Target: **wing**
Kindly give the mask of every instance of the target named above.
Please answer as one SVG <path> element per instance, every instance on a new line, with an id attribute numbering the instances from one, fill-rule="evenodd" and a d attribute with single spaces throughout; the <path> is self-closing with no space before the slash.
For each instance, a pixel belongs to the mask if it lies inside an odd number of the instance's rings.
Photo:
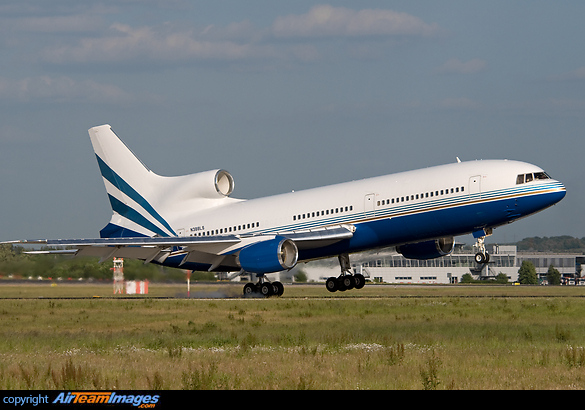
<path id="1" fill-rule="evenodd" d="M 209 265 L 210 272 L 221 265 L 239 269 L 236 258 L 240 251 L 249 246 L 281 237 L 292 240 L 299 249 L 310 249 L 328 245 L 351 238 L 355 230 L 354 225 L 337 225 L 326 227 L 306 230 L 255 235 L 227 235 L 196 237 L 146 237 L 83 239 L 52 239 L 9 241 L 2 243 L 9 244 L 32 245 L 42 245 L 54 247 L 65 247 L 69 249 L 59 249 L 28 252 L 38 254 L 73 253 L 77 256 L 90 256 L 99 257 L 101 262 L 114 257 L 129 258 L 142 260 L 146 263 L 155 262 L 163 264 L 170 257 L 181 257 L 179 267 L 189 262 Z"/>

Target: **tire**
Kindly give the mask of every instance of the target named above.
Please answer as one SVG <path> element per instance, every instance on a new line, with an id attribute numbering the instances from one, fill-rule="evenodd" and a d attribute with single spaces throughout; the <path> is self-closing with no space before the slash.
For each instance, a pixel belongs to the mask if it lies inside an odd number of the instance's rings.
<path id="1" fill-rule="evenodd" d="M 344 287 L 346 290 L 350 290 L 354 288 L 356 283 L 354 277 L 351 275 L 346 275 L 341 278 L 341 282 L 342 282 Z"/>
<path id="2" fill-rule="evenodd" d="M 361 274 L 356 274 L 354 275 L 355 285 L 355 289 L 362 289 L 365 285 L 365 277 Z"/>
<path id="3" fill-rule="evenodd" d="M 484 254 L 480 253 L 476 253 L 475 256 L 475 262 L 479 264 L 483 264 L 486 263 L 486 257 Z"/>
<path id="4" fill-rule="evenodd" d="M 345 277 L 341 276 L 337 278 L 337 290 L 341 292 L 343 292 L 347 290 L 347 289 L 344 282 L 343 278 Z"/>
<path id="5" fill-rule="evenodd" d="M 272 283 L 262 283 L 260 287 L 260 292 L 263 296 L 268 297 L 272 296 L 274 292 L 273 286 Z"/>
<path id="6" fill-rule="evenodd" d="M 250 296 L 258 292 L 255 284 L 251 283 L 248 283 L 244 286 L 243 291 L 244 296 Z"/>
<path id="7" fill-rule="evenodd" d="M 272 283 L 273 287 L 273 293 L 274 295 L 279 297 L 283 295 L 284 291 L 284 287 L 281 282 L 277 281 L 276 281 Z"/>
<path id="8" fill-rule="evenodd" d="M 327 279 L 326 283 L 326 287 L 329 292 L 336 292 L 338 289 L 337 278 L 333 277 L 331 277 Z"/>

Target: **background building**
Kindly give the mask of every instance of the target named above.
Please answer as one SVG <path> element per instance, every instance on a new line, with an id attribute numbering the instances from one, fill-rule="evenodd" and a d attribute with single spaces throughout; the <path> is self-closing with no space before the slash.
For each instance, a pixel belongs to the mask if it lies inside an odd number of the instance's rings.
<path id="1" fill-rule="evenodd" d="M 355 254 L 350 256 L 354 272 L 362 274 L 371 281 L 382 283 L 423 284 L 453 284 L 461 282 L 462 275 L 471 274 L 474 279 L 492 279 L 501 273 L 505 274 L 510 282 L 518 281 L 518 270 L 524 260 L 528 260 L 534 264 L 540 280 L 545 282 L 548 269 L 551 264 L 558 270 L 568 283 L 573 283 L 576 271 L 578 278 L 581 274 L 581 264 L 585 264 L 585 256 L 581 254 L 530 253 L 518 252 L 516 246 L 505 246 L 491 245 L 490 254 L 490 262 L 486 265 L 478 265 L 474 260 L 475 253 L 471 248 L 461 245 L 457 245 L 453 253 L 444 257 L 428 260 L 414 260 L 405 258 L 392 249 L 381 250 L 376 253 Z M 328 277 L 339 276 L 340 270 L 337 259 L 332 258 L 299 265 L 288 274 L 294 276 L 300 272 L 304 273 L 309 282 L 324 282 Z M 283 275 L 281 273 L 281 280 L 286 280 Z"/>

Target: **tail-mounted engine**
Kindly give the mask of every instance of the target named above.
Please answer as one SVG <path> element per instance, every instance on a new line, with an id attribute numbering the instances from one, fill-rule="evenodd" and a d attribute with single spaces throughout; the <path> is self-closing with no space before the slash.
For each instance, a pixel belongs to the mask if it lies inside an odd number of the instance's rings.
<path id="1" fill-rule="evenodd" d="M 219 169 L 221 170 L 214 170 L 197 173 L 181 177 L 177 177 L 184 179 L 181 189 L 185 191 L 190 197 L 214 199 L 226 197 L 232 193 L 234 188 L 234 181 L 232 176 L 228 171 Z"/>

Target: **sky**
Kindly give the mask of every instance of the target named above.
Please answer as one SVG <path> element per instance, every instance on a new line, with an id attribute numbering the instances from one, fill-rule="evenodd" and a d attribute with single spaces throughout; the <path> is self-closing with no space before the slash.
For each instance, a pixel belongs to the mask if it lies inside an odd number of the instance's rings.
<path id="1" fill-rule="evenodd" d="M 551 209 L 496 230 L 491 242 L 514 242 L 530 236 L 585 235 L 583 174 L 585 150 L 585 55 L 583 51 L 585 1 L 501 0 L 337 1 L 333 2 L 241 0 L 194 1 L 182 0 L 4 0 L 0 5 L 0 240 L 47 238 L 93 238 L 108 222 L 112 213 L 86 130 L 107 123 L 150 169 L 162 175 L 180 175 L 220 168 L 228 170 L 235 179 L 234 197 L 248 199 L 385 174 L 465 160 L 512 159 L 534 163 L 567 186 L 567 197 Z"/>

